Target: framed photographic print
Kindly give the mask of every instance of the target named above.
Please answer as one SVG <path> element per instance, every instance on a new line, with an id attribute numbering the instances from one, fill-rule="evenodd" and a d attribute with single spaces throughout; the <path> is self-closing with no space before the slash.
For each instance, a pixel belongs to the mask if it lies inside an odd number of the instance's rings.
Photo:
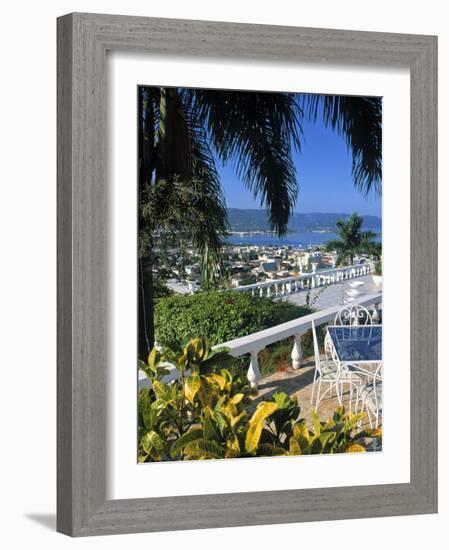
<path id="1" fill-rule="evenodd" d="M 85 14 L 71 14 L 58 19 L 58 530 L 73 536 L 295 522 L 437 512 L 437 350 L 436 37 Z"/>

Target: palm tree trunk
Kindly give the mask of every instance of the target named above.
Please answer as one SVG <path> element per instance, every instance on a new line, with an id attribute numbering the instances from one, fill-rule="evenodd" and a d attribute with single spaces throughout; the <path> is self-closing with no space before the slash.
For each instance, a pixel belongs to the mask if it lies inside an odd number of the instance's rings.
<path id="1" fill-rule="evenodd" d="M 146 197 L 145 186 L 156 187 L 160 180 L 168 180 L 176 175 L 185 178 L 189 177 L 191 170 L 191 162 L 190 145 L 187 126 L 180 104 L 176 88 L 159 88 L 159 121 L 156 163 L 154 156 L 156 150 L 154 133 L 154 115 L 148 97 L 144 97 L 144 89 L 140 88 L 139 100 L 140 131 L 139 136 L 139 193 Z M 147 235 L 145 251 L 141 251 L 139 259 L 139 357 L 145 360 L 153 347 L 155 339 L 154 308 L 153 236 L 157 221 L 139 216 L 140 230 Z"/>
<path id="2" fill-rule="evenodd" d="M 191 146 L 189 133 L 184 111 L 176 88 L 160 88 L 159 112 L 160 118 L 159 123 L 157 180 L 167 180 L 176 176 L 183 181 L 187 181 L 191 177 L 192 171 L 192 165 Z"/>
<path id="3" fill-rule="evenodd" d="M 139 239 L 146 243 L 144 251 L 139 241 L 138 251 L 138 357 L 145 361 L 154 345 L 154 299 L 152 234 L 153 232 L 154 220 L 141 216 L 141 206 L 148 194 L 148 190 L 152 185 L 152 174 L 154 167 L 154 115 L 150 99 L 144 95 L 144 89 L 140 87 L 138 108 L 139 112 L 139 179 L 138 183 L 139 203 Z"/>
<path id="4" fill-rule="evenodd" d="M 152 262 L 149 258 L 139 259 L 139 309 L 138 313 L 139 319 L 139 358 L 145 360 L 151 350 L 154 346 L 154 298 L 153 267 Z"/>

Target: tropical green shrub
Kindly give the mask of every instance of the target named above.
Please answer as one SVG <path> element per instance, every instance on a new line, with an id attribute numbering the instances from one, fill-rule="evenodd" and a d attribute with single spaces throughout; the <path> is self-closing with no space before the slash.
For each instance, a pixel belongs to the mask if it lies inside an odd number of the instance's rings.
<path id="1" fill-rule="evenodd" d="M 248 293 L 241 293 L 233 291 L 211 291 L 185 295 L 178 295 L 160 299 L 155 308 L 156 341 L 163 345 L 175 340 L 180 341 L 196 337 L 207 338 L 213 346 L 218 344 L 292 320 L 310 313 L 310 309 L 304 306 L 298 306 L 289 302 L 274 301 L 268 298 L 253 297 Z"/>
<path id="2" fill-rule="evenodd" d="M 180 459 L 184 458 L 183 446 L 198 433 L 192 433 L 192 429 L 200 427 L 205 438 L 210 438 L 218 424 L 224 431 L 226 424 L 226 415 L 233 414 L 237 417 L 243 412 L 243 407 L 251 403 L 249 398 L 251 391 L 247 381 L 240 371 L 235 371 L 232 367 L 232 357 L 224 350 L 211 350 L 208 340 L 194 339 L 183 346 L 176 342 L 165 348 L 160 352 L 155 349 L 150 353 L 147 364 L 139 360 L 139 368 L 147 375 L 151 387 L 140 390 L 138 411 L 139 415 L 139 462 Z M 164 383 L 163 378 L 168 372 L 168 365 L 175 366 L 179 373 L 179 378 L 171 383 Z"/>
<path id="3" fill-rule="evenodd" d="M 154 349 L 150 354 L 147 363 L 139 362 L 139 368 L 145 372 L 150 382 L 150 387 L 139 391 L 139 462 L 285 455 L 351 452 L 365 451 L 362 437 L 380 437 L 380 431 L 356 431 L 362 415 L 348 414 L 341 408 L 336 410 L 331 420 L 324 422 L 316 415 L 311 416 L 312 428 L 300 415 L 299 403 L 284 393 L 275 393 L 270 400 L 257 403 L 251 398 L 251 391 L 240 370 L 233 369 L 231 358 L 225 349 L 212 351 L 207 340 L 195 339 L 183 346 L 175 343 L 160 352 Z M 172 364 L 179 370 L 179 378 L 170 384 L 163 383 L 163 377 L 168 373 L 166 366 Z"/>
<path id="4" fill-rule="evenodd" d="M 377 260 L 375 264 L 375 269 L 374 271 L 375 275 L 381 276 L 382 274 L 382 264 L 381 260 Z"/>
<path id="5" fill-rule="evenodd" d="M 353 452 L 365 452 L 366 448 L 364 444 L 364 438 L 369 437 L 377 439 L 381 437 L 381 429 L 370 429 L 359 431 L 358 426 L 365 414 L 347 413 L 343 407 L 338 407 L 333 414 L 332 418 L 326 421 L 322 420 L 315 412 L 311 413 L 312 428 L 308 427 L 306 421 L 302 420 L 293 427 L 293 435 L 289 438 L 288 447 L 288 454 L 292 455 L 315 454 L 329 454 Z"/>

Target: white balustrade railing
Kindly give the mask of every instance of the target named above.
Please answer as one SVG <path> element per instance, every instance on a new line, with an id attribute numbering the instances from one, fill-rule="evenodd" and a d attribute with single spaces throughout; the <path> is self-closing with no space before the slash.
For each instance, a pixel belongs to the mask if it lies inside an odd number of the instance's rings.
<path id="1" fill-rule="evenodd" d="M 374 267 L 369 263 L 364 264 L 354 265 L 345 267 L 322 270 L 281 279 L 274 279 L 253 284 L 235 287 L 231 290 L 238 292 L 249 292 L 253 296 L 276 298 L 305 290 L 309 290 L 317 287 L 339 283 L 351 279 L 359 277 L 372 273 Z"/>
<path id="2" fill-rule="evenodd" d="M 301 344 L 301 336 L 311 329 L 312 320 L 318 326 L 334 321 L 336 314 L 344 305 L 340 304 L 281 324 L 264 330 L 217 345 L 215 348 L 227 348 L 233 357 L 238 357 L 250 353 L 250 361 L 247 376 L 252 387 L 256 389 L 260 376 L 258 361 L 258 354 L 267 346 L 287 338 L 294 336 L 294 341 L 291 356 L 293 368 L 299 369 L 303 355 Z M 382 293 L 361 296 L 357 303 L 373 311 L 373 318 L 378 319 L 378 307 L 382 300 Z M 143 372 L 139 371 L 139 389 L 149 384 Z M 166 382 L 177 379 L 177 372 L 174 366 Z"/>
<path id="3" fill-rule="evenodd" d="M 293 368 L 298 369 L 302 359 L 301 336 L 311 329 L 312 320 L 318 326 L 334 321 L 335 317 L 338 311 L 345 306 L 340 304 L 299 318 L 249 335 L 220 344 L 215 348 L 223 347 L 227 348 L 233 357 L 238 357 L 246 354 L 250 354 L 250 363 L 247 376 L 252 387 L 256 388 L 260 377 L 260 373 L 258 363 L 258 354 L 267 346 L 282 340 L 293 336 L 295 337 L 291 356 Z M 382 294 L 379 293 L 362 296 L 357 303 L 373 311 L 378 320 L 378 306 L 382 300 Z"/>

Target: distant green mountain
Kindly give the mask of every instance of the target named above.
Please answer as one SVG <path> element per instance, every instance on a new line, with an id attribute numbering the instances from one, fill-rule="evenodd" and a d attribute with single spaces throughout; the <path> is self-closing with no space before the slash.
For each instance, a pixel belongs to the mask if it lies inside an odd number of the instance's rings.
<path id="1" fill-rule="evenodd" d="M 348 213 L 295 213 L 290 217 L 289 227 L 289 231 L 302 232 L 327 230 L 331 231 L 334 230 L 337 219 L 346 219 L 351 215 Z M 228 218 L 231 231 L 268 231 L 270 228 L 266 212 L 265 210 L 228 208 Z M 381 231 L 381 218 L 371 215 L 363 216 L 365 230 Z"/>

